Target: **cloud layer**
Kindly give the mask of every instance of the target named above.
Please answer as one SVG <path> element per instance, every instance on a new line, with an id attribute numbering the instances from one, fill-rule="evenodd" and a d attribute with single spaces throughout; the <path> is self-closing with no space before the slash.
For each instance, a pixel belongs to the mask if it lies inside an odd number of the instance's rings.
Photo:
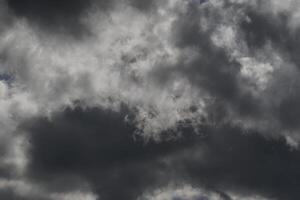
<path id="1" fill-rule="evenodd" d="M 298 184 L 300 163 L 298 145 L 300 141 L 299 132 L 300 112 L 298 104 L 300 98 L 299 65 L 299 3 L 294 0 L 285 1 L 273 0 L 262 1 L 226 0 L 173 0 L 159 1 L 123 0 L 119 1 L 45 0 L 0 0 L 0 192 L 0 199 L 101 199 L 105 200 L 126 199 L 221 199 L 276 199 L 299 199 Z"/>

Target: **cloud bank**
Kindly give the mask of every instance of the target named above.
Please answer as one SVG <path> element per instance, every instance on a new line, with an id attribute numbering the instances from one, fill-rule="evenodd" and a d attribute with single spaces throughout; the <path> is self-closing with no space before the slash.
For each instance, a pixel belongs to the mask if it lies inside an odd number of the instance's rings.
<path id="1" fill-rule="evenodd" d="M 202 200 L 217 199 L 221 200 L 236 199 L 254 200 L 267 199 L 299 199 L 300 195 L 298 191 L 300 162 L 298 145 L 300 141 L 299 132 L 300 112 L 298 104 L 300 98 L 299 65 L 299 22 L 300 6 L 297 1 L 261 0 L 246 1 L 242 0 L 167 0 L 163 1 L 125 0 L 116 1 L 100 0 L 23 0 L 0 0 L 0 192 L 0 199 L 70 199 L 99 200 L 195 199 Z"/>

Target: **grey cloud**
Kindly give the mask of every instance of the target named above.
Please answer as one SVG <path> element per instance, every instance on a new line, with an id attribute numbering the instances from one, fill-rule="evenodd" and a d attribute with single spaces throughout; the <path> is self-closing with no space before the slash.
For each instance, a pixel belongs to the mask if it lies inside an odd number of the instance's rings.
<path id="1" fill-rule="evenodd" d="M 156 4 L 157 6 L 157 1 L 155 0 L 148 0 L 150 1 L 144 0 L 129 0 L 129 3 L 134 7 L 142 11 L 147 11 L 152 9 L 155 8 Z"/>
<path id="2" fill-rule="evenodd" d="M 0 198 L 8 200 L 26 200 L 26 198 L 22 197 L 19 196 L 15 194 L 15 192 L 11 189 L 3 189 L 5 190 L 0 190 Z"/>
<path id="3" fill-rule="evenodd" d="M 128 199 L 132 200 L 172 184 L 187 184 L 213 192 L 226 199 L 259 195 L 276 200 L 298 200 L 300 156 L 299 149 L 288 146 L 299 141 L 299 115 L 298 102 L 299 98 L 298 65 L 298 27 L 289 27 L 291 15 L 285 12 L 271 12 L 256 1 L 255 5 L 241 1 L 173 1 L 165 4 L 157 1 L 68 1 L 6 0 L 5 14 L 15 22 L 14 26 L 8 28 L 9 20 L 3 25 L 4 33 L 1 39 L 0 104 L 1 138 L 0 153 L 7 158 L 16 147 L 9 141 L 22 134 L 29 146 L 22 147 L 27 162 L 23 172 L 17 175 L 5 164 L 0 164 L 0 177 L 8 179 L 18 178 L 40 185 L 45 191 L 45 198 L 51 193 L 67 194 L 74 191 L 91 190 L 102 200 Z M 217 44 L 212 38 L 223 27 L 229 27 L 233 32 L 226 45 Z M 25 199 L 13 190 L 3 188 L 0 193 L 2 199 Z M 68 38 L 86 35 L 86 30 L 94 37 L 83 37 L 80 41 L 64 40 L 56 34 L 63 33 Z M 264 90 L 257 87 L 255 75 L 266 81 Z M 271 69 L 268 75 L 260 71 L 260 60 Z M 246 67 L 240 60 L 245 58 L 255 60 Z M 17 155 L 12 162 L 17 166 L 22 165 Z M 48 33 L 43 37 L 39 37 L 40 31 Z M 270 54 L 278 57 L 279 63 Z"/>
<path id="4" fill-rule="evenodd" d="M 300 64 L 298 56 L 299 52 L 299 27 L 293 27 L 291 24 L 291 14 L 283 11 L 275 14 L 268 12 L 257 12 L 252 9 L 246 9 L 245 13 L 249 21 L 245 20 L 241 22 L 241 29 L 245 37 L 247 43 L 251 50 L 255 51 L 255 49 L 261 48 L 269 42 L 275 48 L 279 50 L 282 54 L 293 62 L 298 66 Z"/>
<path id="5" fill-rule="evenodd" d="M 299 27 L 291 25 L 292 17 L 292 13 L 285 11 L 277 12 L 261 11 L 256 11 L 255 8 L 248 8 L 244 10 L 246 18 L 240 22 L 240 30 L 247 44 L 247 46 L 251 54 L 257 54 L 257 52 L 265 52 L 264 48 L 269 45 L 270 45 L 273 50 L 279 53 L 279 54 L 285 62 L 282 65 L 279 74 L 274 73 L 273 77 L 275 81 L 271 82 L 270 88 L 273 91 L 277 90 L 276 96 L 272 96 L 271 98 L 277 98 L 278 103 L 272 106 L 272 103 L 269 103 L 270 109 L 265 112 L 274 113 L 281 125 L 289 131 L 298 130 L 299 113 L 296 105 L 299 99 L 299 83 L 296 77 L 299 72 L 299 36 Z M 290 70 L 290 65 L 295 66 L 296 69 Z"/>
<path id="6" fill-rule="evenodd" d="M 222 7 L 208 5 L 200 8 L 192 4 L 188 5 L 186 11 L 179 13 L 172 24 L 172 29 L 171 39 L 174 46 L 180 49 L 182 53 L 175 64 L 159 63 L 160 68 L 154 69 L 154 77 L 164 84 L 170 81 L 176 81 L 176 77 L 182 77 L 187 78 L 189 82 L 204 94 L 208 93 L 213 102 L 211 107 L 207 106 L 209 116 L 219 116 L 216 121 L 223 120 L 233 122 L 232 115 L 237 116 L 237 120 L 244 119 L 255 121 L 263 120 L 267 122 L 268 126 L 273 126 L 280 129 L 271 131 L 277 134 L 285 134 L 289 136 L 288 131 L 293 131 L 297 130 L 298 116 L 296 105 L 298 94 L 298 81 L 294 74 L 298 73 L 291 69 L 294 64 L 298 67 L 298 28 L 291 27 L 291 14 L 287 12 L 273 12 L 263 7 L 261 2 L 257 2 L 258 6 L 254 7 L 247 4 L 230 3 L 226 1 Z M 243 77 L 242 72 L 244 67 L 237 56 L 224 47 L 217 46 L 212 40 L 212 36 L 218 27 L 226 24 L 235 27 L 239 37 L 236 37 L 234 42 L 245 42 L 245 46 L 239 50 L 241 55 L 257 58 L 272 63 L 272 59 L 268 54 L 266 47 L 270 44 L 274 51 L 284 61 L 272 74 L 272 81 L 269 82 L 265 91 L 258 95 L 250 89 L 252 87 L 251 83 Z M 235 11 L 237 14 L 233 16 L 237 19 L 226 19 L 223 12 L 230 13 Z M 201 19 L 206 20 L 206 24 L 202 25 Z M 283 78 L 286 76 L 290 78 Z M 274 92 L 277 90 L 281 92 Z"/>
<path id="7" fill-rule="evenodd" d="M 126 112 L 120 114 L 109 111 L 103 111 L 96 108 L 84 110 L 78 108 L 74 110 L 69 109 L 53 118 L 53 122 L 49 121 L 45 119 L 36 121 L 29 127 L 30 139 L 32 146 L 29 152 L 31 160 L 30 174 L 38 180 L 46 181 L 45 177 L 56 178 L 67 174 L 83 176 L 89 180 L 92 184 L 93 189 L 104 199 L 135 199 L 142 193 L 144 188 L 163 182 L 164 175 L 160 172 L 164 169 L 164 164 L 157 159 L 161 157 L 174 149 L 176 145 L 170 142 L 162 144 L 157 144 L 153 143 L 145 144 L 142 140 L 137 142 L 133 139 L 135 128 L 125 123 L 124 119 Z"/>
<path id="8" fill-rule="evenodd" d="M 96 108 L 91 108 L 84 110 L 78 108 L 74 110 L 68 109 L 54 116 L 51 120 L 39 119 L 29 122 L 25 126 L 29 134 L 31 146 L 28 152 L 30 160 L 28 177 L 45 185 L 49 184 L 49 179 L 57 182 L 52 189 L 59 190 L 60 186 L 59 181 L 62 177 L 77 176 L 85 179 L 91 184 L 91 188 L 103 199 L 136 199 L 144 193 L 167 185 L 174 182 L 191 184 L 200 187 L 215 191 L 225 191 L 224 199 L 229 198 L 225 195 L 227 191 L 247 195 L 256 194 L 275 199 L 297 199 L 299 195 L 298 189 L 299 177 L 298 169 L 300 165 L 299 150 L 291 150 L 282 137 L 275 139 L 267 139 L 254 131 L 244 134 L 242 129 L 228 125 L 217 127 L 201 127 L 201 135 L 195 134 L 192 128 L 180 127 L 183 133 L 182 137 L 175 140 L 164 141 L 157 143 L 150 141 L 146 143 L 138 138 L 133 138 L 135 128 L 123 121 L 125 116 L 131 112 L 125 109 L 121 113 L 101 110 Z M 75 185 L 72 181 L 60 183 L 63 185 Z"/>
<path id="9" fill-rule="evenodd" d="M 0 190 L 0 198 L 7 200 L 50 200 L 49 198 L 45 197 L 35 197 L 33 196 L 25 197 L 21 195 L 15 194 L 16 193 L 12 190 L 14 189 L 3 189 L 5 190 Z"/>
<path id="10" fill-rule="evenodd" d="M 250 91 L 244 90 L 248 83 L 240 79 L 240 71 L 242 67 L 240 63 L 225 50 L 224 48 L 216 46 L 212 41 L 211 36 L 218 25 L 222 24 L 222 16 L 218 14 L 218 10 L 210 7 L 204 8 L 199 11 L 197 7 L 190 5 L 185 13 L 179 14 L 172 25 L 172 40 L 175 46 L 184 52 L 187 48 L 191 50 L 187 55 L 183 55 L 174 66 L 169 66 L 164 69 L 164 63 L 160 64 L 162 68 L 158 68 L 154 75 L 158 79 L 163 82 L 174 78 L 173 74 L 176 74 L 180 77 L 184 77 L 188 79 L 190 83 L 198 89 L 207 92 L 213 99 L 216 98 L 218 103 L 227 110 L 234 110 L 238 115 L 250 117 L 260 115 L 260 100 L 251 94 Z M 209 19 L 209 24 L 206 31 L 199 23 L 200 18 Z"/>
<path id="11" fill-rule="evenodd" d="M 68 37 L 72 36 L 76 39 L 83 39 L 87 36 L 91 36 L 91 33 L 85 19 L 89 14 L 91 12 L 95 12 L 95 10 L 99 10 L 99 12 L 108 13 L 113 8 L 115 4 L 127 4 L 143 12 L 151 9 L 155 7 L 155 1 L 141 1 L 131 0 L 127 1 L 101 0 L 77 0 L 73 1 L 69 0 L 53 0 L 26 0 L 22 1 L 14 0 L 5 0 L 8 10 L 20 19 L 24 18 L 28 20 L 33 27 L 37 25 L 39 31 L 48 32 L 53 35 L 67 34 Z"/>
<path id="12" fill-rule="evenodd" d="M 82 16 L 91 3 L 91 0 L 83 1 L 79 0 L 71 1 L 67 0 L 59 1 L 52 1 L 44 0 L 40 1 L 30 0 L 21 1 L 11 0 L 7 0 L 6 2 L 9 8 L 17 17 L 24 18 L 41 26 L 41 30 L 48 30 L 53 33 L 61 31 L 65 32 L 70 33 L 75 36 L 80 36 L 86 31 L 86 27 L 84 25 L 81 21 Z"/>

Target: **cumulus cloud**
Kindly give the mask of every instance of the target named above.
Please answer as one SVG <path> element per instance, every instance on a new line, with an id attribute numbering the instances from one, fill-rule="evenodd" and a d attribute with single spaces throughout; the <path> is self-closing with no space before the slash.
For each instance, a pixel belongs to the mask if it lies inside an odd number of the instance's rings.
<path id="1" fill-rule="evenodd" d="M 119 1 L 45 0 L 0 0 L 0 177 L 0 197 L 7 199 L 108 199 L 222 199 L 299 199 L 297 188 L 299 176 L 297 170 L 300 164 L 298 147 L 300 111 L 298 107 L 299 97 L 299 4 L 296 0 L 283 1 L 207 0 L 171 0 L 161 1 L 123 0 Z"/>

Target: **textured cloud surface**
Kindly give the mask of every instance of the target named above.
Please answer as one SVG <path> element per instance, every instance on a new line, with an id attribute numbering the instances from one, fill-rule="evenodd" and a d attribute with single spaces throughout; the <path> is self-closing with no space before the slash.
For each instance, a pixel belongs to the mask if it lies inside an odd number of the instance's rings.
<path id="1" fill-rule="evenodd" d="M 300 52 L 300 5 L 297 0 L 250 0 L 97 0 L 0 0 L 0 199 L 61 200 L 235 200 L 298 200 L 300 196 L 300 151 L 298 145 L 300 141 L 300 80 L 300 60 L 297 56 Z"/>

